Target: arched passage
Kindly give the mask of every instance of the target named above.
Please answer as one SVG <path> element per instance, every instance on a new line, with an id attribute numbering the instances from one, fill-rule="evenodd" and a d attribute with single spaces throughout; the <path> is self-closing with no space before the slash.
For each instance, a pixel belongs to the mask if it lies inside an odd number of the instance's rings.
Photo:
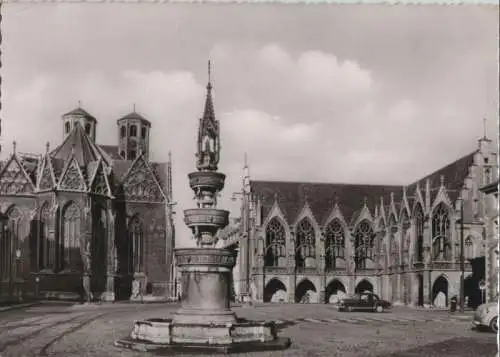
<path id="1" fill-rule="evenodd" d="M 316 295 L 317 291 L 314 285 L 310 280 L 306 279 L 303 279 L 297 286 L 295 292 L 295 302 L 299 303 L 303 303 L 310 302 L 310 298 L 312 294 Z"/>
<path id="2" fill-rule="evenodd" d="M 447 307 L 448 305 L 448 284 L 449 286 L 447 279 L 443 276 L 439 276 L 434 282 L 432 289 L 432 298 L 434 306 L 439 307 Z"/>
<path id="3" fill-rule="evenodd" d="M 373 292 L 373 285 L 368 281 L 364 279 L 357 284 L 355 291 L 355 293 L 361 293 L 367 291 Z"/>
<path id="4" fill-rule="evenodd" d="M 325 290 L 325 297 L 326 303 L 336 303 L 345 295 L 346 291 L 345 287 L 340 281 L 335 279 L 329 283 Z"/>
<path id="5" fill-rule="evenodd" d="M 276 300 L 281 300 L 281 296 L 287 292 L 286 287 L 279 279 L 275 278 L 272 278 L 267 284 L 264 290 L 264 302 L 272 302 L 270 301 L 276 302 Z"/>
<path id="6" fill-rule="evenodd" d="M 482 302 L 481 290 L 479 289 L 479 285 L 480 281 L 472 275 L 468 275 L 464 280 L 464 295 L 466 298 L 467 303 L 467 307 L 470 307 L 474 309 L 478 307 Z"/>

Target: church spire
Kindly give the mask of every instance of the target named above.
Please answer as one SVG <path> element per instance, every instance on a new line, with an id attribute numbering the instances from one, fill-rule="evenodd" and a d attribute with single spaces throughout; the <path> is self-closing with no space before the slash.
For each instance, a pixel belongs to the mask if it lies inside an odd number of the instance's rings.
<path id="1" fill-rule="evenodd" d="M 207 92 L 203 116 L 199 122 L 198 136 L 197 165 L 198 170 L 203 171 L 216 171 L 219 160 L 220 148 L 220 134 L 219 123 L 216 119 L 211 91 L 212 91 L 211 73 L 211 62 L 209 59 L 208 64 L 208 77 Z"/>

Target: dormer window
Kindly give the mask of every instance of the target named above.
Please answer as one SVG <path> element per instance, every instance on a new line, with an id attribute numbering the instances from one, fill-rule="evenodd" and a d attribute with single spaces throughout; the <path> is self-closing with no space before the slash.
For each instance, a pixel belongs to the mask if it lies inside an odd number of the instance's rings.
<path id="1" fill-rule="evenodd" d="M 65 132 L 68 133 L 70 132 L 71 126 L 70 122 L 69 121 L 65 123 Z"/>
<path id="2" fill-rule="evenodd" d="M 91 133 L 91 124 L 89 123 L 88 122 L 85 126 L 85 133 L 88 135 L 92 134 Z"/>
<path id="3" fill-rule="evenodd" d="M 120 130 L 120 134 L 122 138 L 126 136 L 126 128 L 125 126 L 121 126 Z"/>
<path id="4" fill-rule="evenodd" d="M 132 137 L 136 137 L 137 135 L 137 126 L 135 125 L 131 125 L 129 129 L 129 136 Z"/>
<path id="5" fill-rule="evenodd" d="M 146 127 L 142 127 L 141 130 L 141 138 L 144 139 L 146 138 Z"/>

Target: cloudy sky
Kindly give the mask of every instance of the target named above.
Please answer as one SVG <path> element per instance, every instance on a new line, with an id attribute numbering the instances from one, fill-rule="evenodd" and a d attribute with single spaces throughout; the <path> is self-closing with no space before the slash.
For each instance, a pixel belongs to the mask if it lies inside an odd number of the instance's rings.
<path id="1" fill-rule="evenodd" d="M 489 136 L 497 135 L 498 104 L 498 8 L 491 6 L 381 6 L 197 4 L 8 4 L 3 6 L 2 84 L 3 158 L 10 149 L 12 140 L 17 140 L 19 152 L 43 152 L 47 140 L 53 147 L 62 140 L 61 115 L 77 106 L 78 102 L 98 119 L 98 141 L 103 144 L 115 144 L 117 139 L 116 119 L 130 111 L 133 103 L 153 124 L 152 159 L 164 162 L 171 148 L 174 162 L 174 198 L 178 201 L 176 218 L 181 244 L 190 244 L 182 219 L 182 210 L 193 206 L 186 176 L 193 169 L 197 122 L 203 110 L 208 58 L 213 61 L 216 113 L 222 127 L 222 147 L 221 170 L 229 176 L 221 205 L 237 213 L 237 204 L 228 199 L 240 186 L 244 153 L 247 152 L 252 178 L 261 179 L 400 184 L 408 183 L 473 150 L 483 131 L 483 117 L 487 118 Z"/>

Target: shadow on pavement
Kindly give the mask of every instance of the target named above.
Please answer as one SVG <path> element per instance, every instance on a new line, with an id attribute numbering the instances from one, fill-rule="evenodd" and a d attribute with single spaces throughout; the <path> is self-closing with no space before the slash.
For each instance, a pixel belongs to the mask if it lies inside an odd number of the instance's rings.
<path id="1" fill-rule="evenodd" d="M 429 344 L 424 346 L 394 353 L 381 355 L 378 357 L 419 357 L 423 356 L 430 357 L 444 356 L 463 357 L 475 357 L 479 356 L 486 357 L 494 357 L 497 352 L 497 345 L 495 340 L 489 340 L 460 337 L 436 343 Z"/>

